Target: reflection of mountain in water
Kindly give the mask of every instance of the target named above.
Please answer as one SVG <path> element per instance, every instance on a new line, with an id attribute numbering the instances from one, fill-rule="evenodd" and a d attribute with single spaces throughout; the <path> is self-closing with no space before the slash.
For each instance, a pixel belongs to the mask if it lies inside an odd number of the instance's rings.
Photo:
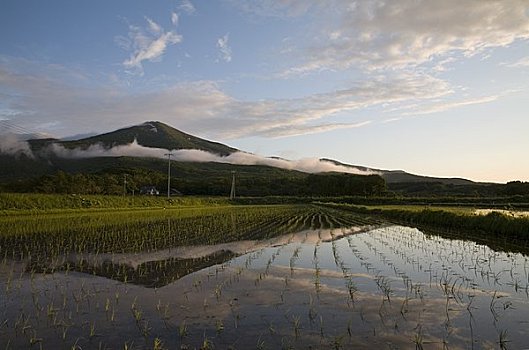
<path id="1" fill-rule="evenodd" d="M 185 276 L 208 267 L 226 262 L 238 256 L 231 251 L 221 250 L 205 256 L 194 258 L 180 258 L 172 257 L 164 260 L 143 262 L 135 267 L 125 263 L 116 263 L 106 260 L 98 264 L 91 264 L 86 260 L 81 260 L 80 262 L 65 264 L 55 270 L 67 270 L 79 272 L 107 278 L 127 283 L 144 286 L 148 288 L 159 288 L 169 284 Z"/>
<path id="2" fill-rule="evenodd" d="M 368 231 L 375 227 L 367 225 L 343 228 L 311 230 L 300 231 L 264 240 L 244 240 L 210 245 L 184 246 L 142 253 L 134 253 L 112 254 L 107 253 L 94 255 L 88 254 L 74 254 L 69 256 L 66 261 L 57 266 L 48 261 L 36 259 L 28 261 L 25 268 L 27 272 L 38 273 L 53 273 L 57 271 L 74 271 L 112 279 L 117 281 L 139 285 L 149 288 L 159 288 L 167 285 L 185 276 L 209 267 L 227 262 L 238 256 L 269 247 L 276 247 L 293 243 L 314 244 L 321 242 L 331 242 L 349 235 Z"/>
<path id="3" fill-rule="evenodd" d="M 92 266 L 86 265 L 83 272 L 88 272 L 92 274 L 120 281 L 144 286 L 150 288 L 159 288 L 171 283 L 187 275 L 192 273 L 214 265 L 221 264 L 234 258 L 236 255 L 229 251 L 217 251 L 212 254 L 202 257 L 186 259 L 176 258 L 171 258 L 159 261 L 150 261 L 142 263 L 135 268 L 125 264 L 118 264 L 107 261 L 97 266 Z"/>

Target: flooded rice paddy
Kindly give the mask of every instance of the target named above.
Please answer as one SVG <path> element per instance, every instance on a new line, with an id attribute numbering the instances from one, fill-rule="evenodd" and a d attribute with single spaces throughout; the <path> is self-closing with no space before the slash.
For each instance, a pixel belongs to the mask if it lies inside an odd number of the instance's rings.
<path id="1" fill-rule="evenodd" d="M 529 345 L 529 257 L 519 253 L 498 252 L 478 243 L 426 234 L 414 228 L 386 224 L 370 218 L 355 217 L 338 211 L 312 207 L 297 209 L 279 218 L 276 226 L 270 222 L 253 225 L 266 216 L 256 215 L 246 227 L 239 214 L 229 215 L 223 211 L 218 216 L 229 222 L 224 239 L 196 241 L 179 244 L 169 243 L 153 248 L 113 251 L 107 250 L 57 249 L 58 254 L 45 259 L 30 250 L 18 255 L 5 247 L 9 243 L 21 250 L 25 233 L 10 240 L 3 239 L 3 259 L 0 263 L 0 349 L 307 349 L 375 348 L 387 349 L 521 349 Z M 180 234 L 178 223 L 164 220 L 168 236 Z M 251 235 L 264 225 L 268 225 L 267 234 Z"/>

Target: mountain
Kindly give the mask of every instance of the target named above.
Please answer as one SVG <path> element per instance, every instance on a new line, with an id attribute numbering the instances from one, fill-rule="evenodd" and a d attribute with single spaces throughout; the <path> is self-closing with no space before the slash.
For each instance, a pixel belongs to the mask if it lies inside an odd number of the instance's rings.
<path id="1" fill-rule="evenodd" d="M 161 159 L 159 150 L 148 151 L 140 157 L 133 146 L 130 153 L 105 153 L 98 147 L 94 153 L 89 150 L 82 156 L 75 155 L 78 149 L 85 150 L 97 144 L 108 150 L 115 146 L 129 145 L 136 140 L 143 151 L 150 148 L 163 149 L 196 149 L 221 156 L 234 155 L 229 158 L 243 160 L 240 164 L 221 163 L 222 159 L 209 155 L 200 162 L 194 158 L 195 162 L 179 160 L 171 163 L 171 184 L 183 194 L 222 195 L 229 193 L 233 171 L 237 174 L 237 190 L 239 195 L 255 196 L 276 195 L 359 195 L 364 196 L 384 193 L 385 189 L 398 194 L 417 196 L 490 196 L 504 193 L 503 185 L 479 183 L 459 178 L 441 178 L 416 175 L 400 170 L 386 170 L 348 164 L 330 159 L 321 160 L 369 174 L 375 174 L 370 176 L 346 174 L 332 171 L 340 171 L 325 166 L 312 171 L 326 171 L 316 174 L 293 170 L 292 162 L 279 157 L 261 158 L 258 164 L 247 160 L 254 156 L 248 153 L 232 154 L 239 151 L 235 148 L 216 142 L 209 141 L 180 131 L 160 122 L 151 121 L 111 132 L 75 140 L 39 139 L 28 141 L 34 156 L 30 155 L 25 141 L 12 143 L 0 148 L 0 191 L 24 191 L 75 193 L 99 193 L 114 194 L 123 193 L 123 179 L 127 177 L 128 192 L 137 191 L 144 185 L 156 185 L 160 190 L 167 189 L 167 159 Z M 73 156 L 63 157 L 52 148 L 48 148 L 53 143 L 72 151 Z M 19 151 L 9 154 L 2 150 L 14 150 L 18 147 Z M 286 164 L 288 169 L 279 168 Z"/>
<path id="2" fill-rule="evenodd" d="M 378 173 L 388 184 L 405 183 L 439 183 L 445 185 L 452 185 L 459 186 L 476 184 L 477 183 L 467 179 L 459 178 L 442 178 L 411 174 L 402 170 L 385 170 L 354 165 L 343 163 L 335 160 L 324 158 L 323 160 L 334 163 L 334 164 L 368 172 Z"/>
<path id="3" fill-rule="evenodd" d="M 446 185 L 452 185 L 459 186 L 476 184 L 476 182 L 467 179 L 459 178 L 442 178 L 411 174 L 401 170 L 383 170 L 381 176 L 385 179 L 387 183 L 415 183 L 419 182 L 426 183 L 440 183 Z"/>
<path id="4" fill-rule="evenodd" d="M 142 124 L 121 129 L 111 132 L 76 140 L 68 141 L 63 141 L 54 139 L 38 140 L 31 140 L 30 143 L 33 150 L 38 150 L 47 144 L 52 142 L 57 143 L 67 148 L 80 148 L 85 149 L 94 144 L 101 144 L 106 148 L 110 148 L 114 146 L 130 144 L 135 140 L 144 147 L 159 148 L 172 150 L 177 149 L 194 149 L 201 150 L 220 155 L 225 156 L 237 151 L 236 149 L 220 143 L 210 141 L 182 132 L 163 123 L 156 121 L 150 121 Z"/>

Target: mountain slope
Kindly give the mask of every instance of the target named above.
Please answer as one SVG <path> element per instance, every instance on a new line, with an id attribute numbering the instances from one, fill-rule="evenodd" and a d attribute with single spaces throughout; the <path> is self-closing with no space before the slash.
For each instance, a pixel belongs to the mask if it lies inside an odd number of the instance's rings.
<path id="1" fill-rule="evenodd" d="M 392 170 L 390 171 L 386 170 L 382 172 L 382 176 L 388 184 L 397 183 L 440 183 L 446 185 L 454 185 L 459 186 L 477 184 L 471 180 L 460 178 L 442 178 L 419 175 L 411 174 L 401 170 Z"/>
<path id="2" fill-rule="evenodd" d="M 471 180 L 460 178 L 442 178 L 419 175 L 412 174 L 401 170 L 385 170 L 353 165 L 344 163 L 330 159 L 322 159 L 334 163 L 334 164 L 365 171 L 371 171 L 380 175 L 388 184 L 403 183 L 440 183 L 446 185 L 454 185 L 459 186 L 477 184 Z"/>
<path id="3" fill-rule="evenodd" d="M 167 149 L 171 150 L 176 149 L 197 149 L 220 155 L 225 156 L 237 151 L 237 149 L 227 146 L 223 144 L 206 140 L 187 134 L 158 121 L 151 121 L 138 125 L 120 129 L 115 131 L 73 141 L 63 141 L 51 140 L 60 144 L 67 148 L 74 148 L 78 147 L 83 149 L 95 144 L 102 144 L 105 148 L 109 148 L 113 146 L 130 144 L 135 140 L 141 145 L 146 147 Z M 34 140 L 30 142 L 33 148 L 38 148 L 42 147 L 43 141 Z"/>
<path id="4" fill-rule="evenodd" d="M 103 193 L 113 193 L 121 191 L 124 174 L 129 176 L 129 182 L 135 181 L 138 186 L 142 184 L 156 184 L 162 189 L 166 182 L 167 160 L 145 156 L 139 156 L 134 152 L 118 156 L 103 156 L 98 152 L 90 153 L 90 157 L 63 157 L 46 146 L 55 143 L 69 149 L 79 148 L 84 149 L 97 144 L 107 148 L 115 146 L 131 144 L 135 139 L 142 147 L 165 149 L 197 149 L 224 156 L 237 152 L 235 148 L 189 135 L 160 122 L 153 121 L 103 134 L 71 141 L 52 139 L 29 140 L 35 157 L 23 154 L 16 155 L 0 154 L 0 191 L 3 182 L 6 189 L 13 188 L 10 184 L 19 184 L 19 190 L 26 190 L 38 183 L 49 182 L 50 178 L 38 178 L 44 175 L 55 176 L 62 171 L 70 176 L 79 176 L 75 181 L 82 180 L 83 176 L 97 182 L 96 187 L 110 188 L 109 190 L 103 189 Z M 236 172 L 241 193 L 248 195 L 256 195 L 307 194 L 307 186 L 320 186 L 328 192 L 341 183 L 358 181 L 374 188 L 373 192 L 380 192 L 374 178 L 384 179 L 389 190 L 396 193 L 415 195 L 472 195 L 476 193 L 487 195 L 494 193 L 494 189 L 488 190 L 489 185 L 458 178 L 441 178 L 417 175 L 398 170 L 386 170 L 348 164 L 330 159 L 321 159 L 339 166 L 351 168 L 366 173 L 372 173 L 380 176 L 361 176 L 353 181 L 354 176 L 345 176 L 321 170 L 322 178 L 312 177 L 307 173 L 262 165 L 238 165 L 219 163 L 214 161 L 200 162 L 172 161 L 172 176 L 181 192 L 192 194 L 223 194 L 231 185 L 232 170 Z"/>

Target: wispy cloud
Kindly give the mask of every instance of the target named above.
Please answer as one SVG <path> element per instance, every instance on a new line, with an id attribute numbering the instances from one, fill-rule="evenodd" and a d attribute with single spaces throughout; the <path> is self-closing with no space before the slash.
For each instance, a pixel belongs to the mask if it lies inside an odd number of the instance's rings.
<path id="1" fill-rule="evenodd" d="M 422 106 L 416 106 L 409 111 L 401 113 L 402 116 L 421 115 L 437 113 L 461 107 L 466 106 L 488 103 L 498 100 L 502 95 L 492 95 L 490 96 L 485 96 L 477 98 L 466 99 L 457 101 L 446 101 L 429 104 Z"/>
<path id="2" fill-rule="evenodd" d="M 417 1 L 413 0 L 360 0 L 352 2 L 347 0 L 329 0 L 325 7 L 317 5 L 318 1 L 288 0 L 287 4 L 314 8 L 310 15 L 314 20 L 310 43 L 300 44 L 297 48 L 296 57 L 304 57 L 303 61 L 285 70 L 282 76 L 289 76 L 330 69 L 340 70 L 355 67 L 370 71 L 374 69 L 391 69 L 416 66 L 438 60 L 442 61 L 457 54 L 462 57 L 472 56 L 489 48 L 504 47 L 518 40 L 529 39 L 529 25 L 526 0 L 492 0 L 488 1 L 432 0 Z M 285 4 L 284 0 L 267 0 L 273 8 Z"/>
<path id="3" fill-rule="evenodd" d="M 25 155 L 31 158 L 35 157 L 34 156 L 28 143 L 25 139 L 21 138 L 21 136 L 10 132 L 8 133 L 4 133 L 0 134 L 0 154 L 5 154 L 18 157 L 22 155 Z"/>
<path id="4" fill-rule="evenodd" d="M 229 3 L 235 6 L 244 12 L 253 15 L 272 17 L 296 17 L 307 13 L 311 8 L 323 5 L 320 1 L 304 0 L 225 0 Z"/>
<path id="5" fill-rule="evenodd" d="M 365 126 L 371 123 L 371 121 L 362 121 L 364 122 L 352 123 L 335 123 L 315 125 L 289 126 L 279 127 L 268 130 L 265 134 L 265 136 L 273 137 L 277 138 L 282 137 L 296 136 L 326 132 L 339 129 L 343 129 L 358 128 Z"/>
<path id="6" fill-rule="evenodd" d="M 190 0 L 181 0 L 178 6 L 178 9 L 188 14 L 192 14 L 196 12 L 196 10 L 194 6 Z"/>
<path id="7" fill-rule="evenodd" d="M 171 21 L 174 26 L 177 26 L 178 24 L 179 19 L 179 15 L 177 13 L 173 12 L 171 15 Z"/>
<path id="8" fill-rule="evenodd" d="M 65 135 L 82 132 L 103 131 L 129 124 L 137 124 L 147 120 L 157 120 L 164 121 L 178 128 L 203 136 L 227 139 L 254 136 L 281 137 L 322 132 L 339 129 L 363 127 L 377 115 L 370 117 L 355 115 L 356 112 L 376 108 L 381 112 L 404 104 L 423 103 L 452 95 L 454 91 L 447 82 L 429 75 L 397 73 L 373 77 L 368 81 L 361 81 L 351 84 L 349 88 L 297 98 L 258 100 L 239 100 L 226 93 L 217 83 L 210 81 L 184 82 L 146 93 L 131 93 L 121 87 L 113 85 L 93 87 L 80 85 L 73 86 L 66 82 L 51 75 L 22 73 L 0 63 L 0 89 L 9 92 L 4 100 L 7 107 L 16 113 L 9 118 L 21 125 L 31 125 L 36 129 L 55 124 L 55 130 Z M 336 116 L 340 116 L 340 122 L 336 122 Z"/>
<path id="9" fill-rule="evenodd" d="M 308 173 L 337 172 L 365 175 L 377 174 L 376 172 L 335 164 L 329 161 L 323 160 L 316 158 L 307 158 L 296 160 L 290 160 L 274 158 L 270 158 L 243 152 L 236 152 L 226 156 L 222 156 L 204 151 L 193 149 L 179 149 L 170 151 L 173 155 L 175 161 L 192 162 L 212 162 L 243 165 L 261 165 L 274 167 L 291 170 L 295 170 Z M 136 140 L 132 143 L 127 145 L 122 145 L 109 148 L 105 148 L 99 144 L 92 145 L 87 148 L 66 148 L 59 144 L 52 144 L 42 153 L 52 153 L 56 156 L 66 158 L 119 157 L 117 156 L 166 158 L 167 149 L 145 147 L 138 144 Z"/>
<path id="10" fill-rule="evenodd" d="M 503 63 L 503 65 L 508 67 L 511 68 L 529 67 L 529 55 L 528 57 L 524 57 L 514 62 L 510 63 Z"/>
<path id="11" fill-rule="evenodd" d="M 222 37 L 217 40 L 217 44 L 216 45 L 220 52 L 219 53 L 221 59 L 226 62 L 231 62 L 232 58 L 232 52 L 231 48 L 228 43 L 229 39 L 229 32 Z"/>
<path id="12" fill-rule="evenodd" d="M 130 25 L 129 30 L 128 37 L 119 36 L 115 39 L 119 46 L 131 52 L 130 57 L 123 62 L 124 67 L 131 72 L 143 74 L 143 62 L 146 61 L 154 62 L 160 60 L 168 46 L 180 43 L 183 37 L 174 31 L 165 31 L 160 25 L 149 18 L 146 18 L 147 26 L 144 28 Z M 177 16 L 175 21 L 174 15 L 172 18 L 174 24 L 177 24 Z"/>

